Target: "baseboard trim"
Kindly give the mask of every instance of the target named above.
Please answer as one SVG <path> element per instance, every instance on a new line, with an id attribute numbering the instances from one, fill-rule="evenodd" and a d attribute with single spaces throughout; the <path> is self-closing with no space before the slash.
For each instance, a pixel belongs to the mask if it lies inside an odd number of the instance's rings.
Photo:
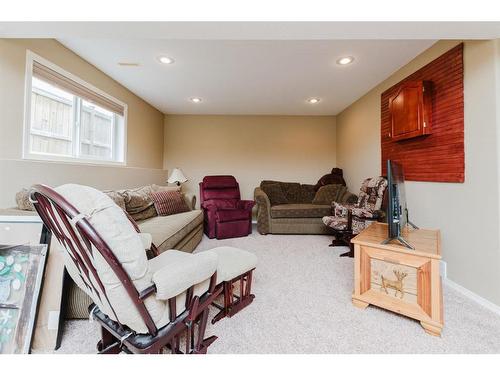
<path id="1" fill-rule="evenodd" d="M 448 286 L 459 292 L 463 295 L 471 299 L 480 305 L 493 312 L 500 316 L 500 306 L 497 305 L 482 297 L 462 286 L 447 278 L 443 278 L 443 282 Z"/>

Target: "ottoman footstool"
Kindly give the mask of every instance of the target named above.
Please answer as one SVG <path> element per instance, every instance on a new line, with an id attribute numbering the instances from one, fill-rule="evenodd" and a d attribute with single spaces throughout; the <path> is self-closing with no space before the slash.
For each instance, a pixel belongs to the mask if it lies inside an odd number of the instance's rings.
<path id="1" fill-rule="evenodd" d="M 233 247 L 218 247 L 210 250 L 218 254 L 217 279 L 217 284 L 223 286 L 223 307 L 213 302 L 212 304 L 221 311 L 212 319 L 212 324 L 227 316 L 231 317 L 251 303 L 255 297 L 251 292 L 252 282 L 252 274 L 257 264 L 257 257 L 252 253 Z M 235 284 L 239 285 L 239 295 L 234 295 Z"/>

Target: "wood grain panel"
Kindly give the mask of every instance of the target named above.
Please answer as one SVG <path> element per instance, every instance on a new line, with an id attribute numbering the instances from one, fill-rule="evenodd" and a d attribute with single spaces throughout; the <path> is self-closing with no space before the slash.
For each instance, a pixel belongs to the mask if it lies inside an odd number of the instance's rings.
<path id="1" fill-rule="evenodd" d="M 403 165 L 405 173 L 405 179 L 415 181 L 452 182 L 465 182 L 464 127 L 463 61 L 463 44 L 460 44 L 447 52 L 381 94 L 381 159 L 382 175 L 386 175 L 386 163 L 387 159 L 398 161 Z M 432 81 L 434 86 L 432 100 L 432 134 L 426 136 L 408 140 L 394 141 L 388 136 L 391 128 L 389 110 L 389 99 L 399 88 L 402 82 L 424 80 Z"/>

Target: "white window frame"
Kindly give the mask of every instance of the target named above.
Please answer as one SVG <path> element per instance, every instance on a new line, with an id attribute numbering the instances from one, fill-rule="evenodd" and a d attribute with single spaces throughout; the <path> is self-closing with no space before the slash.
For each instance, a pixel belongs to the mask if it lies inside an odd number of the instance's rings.
<path id="1" fill-rule="evenodd" d="M 96 165 L 106 165 L 127 166 L 127 149 L 128 143 L 127 141 L 128 105 L 83 80 L 51 62 L 31 51 L 27 49 L 26 58 L 25 87 L 25 105 L 23 135 L 23 139 L 22 158 L 28 160 L 39 160 L 64 163 L 70 163 Z M 31 109 L 33 69 L 33 64 L 35 61 L 51 69 L 96 93 L 120 105 L 124 108 L 123 121 L 123 161 L 106 160 L 90 157 L 79 157 L 56 155 L 36 153 L 30 152 Z M 113 153 L 116 146 L 116 137 L 113 136 L 112 141 Z M 79 143 L 73 141 L 73 147 L 80 147 Z M 77 124 L 77 134 L 77 141 L 79 138 L 79 124 Z M 73 129 L 74 134 L 76 129 Z M 116 115 L 114 122 L 116 121 Z"/>

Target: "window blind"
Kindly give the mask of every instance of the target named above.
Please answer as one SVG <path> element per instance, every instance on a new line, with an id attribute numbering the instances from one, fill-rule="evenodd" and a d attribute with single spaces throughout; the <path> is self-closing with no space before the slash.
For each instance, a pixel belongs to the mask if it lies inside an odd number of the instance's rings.
<path id="1" fill-rule="evenodd" d="M 125 110 L 123 106 L 113 101 L 102 95 L 101 95 L 61 74 L 34 60 L 33 65 L 33 76 L 47 82 L 84 99 L 119 115 L 123 116 Z"/>

